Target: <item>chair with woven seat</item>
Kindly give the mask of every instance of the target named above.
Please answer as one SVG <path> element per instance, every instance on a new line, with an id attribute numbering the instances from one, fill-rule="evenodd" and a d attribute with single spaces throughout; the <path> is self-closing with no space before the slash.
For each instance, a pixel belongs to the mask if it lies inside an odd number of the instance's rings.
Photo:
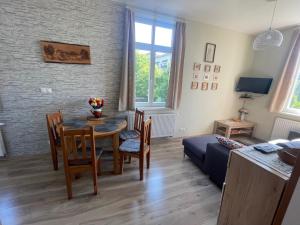
<path id="1" fill-rule="evenodd" d="M 121 144 L 119 148 L 120 154 L 120 167 L 121 173 L 123 173 L 124 159 L 125 156 L 134 157 L 139 159 L 140 180 L 143 180 L 144 172 L 144 161 L 146 157 L 147 165 L 147 169 L 149 169 L 150 165 L 151 135 L 151 116 L 148 120 L 144 121 L 142 121 L 140 138 L 138 139 L 129 139 L 125 141 Z"/>
<path id="2" fill-rule="evenodd" d="M 135 113 L 134 126 L 134 130 L 125 130 L 120 133 L 120 138 L 121 142 L 125 141 L 129 139 L 132 139 L 139 138 L 139 137 L 141 133 L 141 127 L 142 123 L 144 120 L 144 111 L 141 111 L 136 108 Z"/>
<path id="3" fill-rule="evenodd" d="M 58 151 L 60 151 L 61 147 L 60 139 L 59 135 L 57 131 L 57 126 L 63 122 L 63 116 L 61 111 L 60 111 L 50 114 L 46 114 L 46 118 L 47 122 L 48 132 L 50 144 L 51 153 L 53 166 L 54 170 L 58 170 Z"/>
<path id="4" fill-rule="evenodd" d="M 95 143 L 94 132 L 93 127 L 88 127 L 80 129 L 69 129 L 65 130 L 63 126 L 60 131 L 61 137 L 61 143 L 63 155 L 66 183 L 68 196 L 68 200 L 72 198 L 72 178 L 77 176 L 80 172 L 91 171 L 93 179 L 94 194 L 97 194 L 98 190 L 97 183 L 97 175 L 99 175 L 101 170 L 101 159 L 100 159 L 102 152 L 103 152 L 101 148 L 96 148 Z"/>

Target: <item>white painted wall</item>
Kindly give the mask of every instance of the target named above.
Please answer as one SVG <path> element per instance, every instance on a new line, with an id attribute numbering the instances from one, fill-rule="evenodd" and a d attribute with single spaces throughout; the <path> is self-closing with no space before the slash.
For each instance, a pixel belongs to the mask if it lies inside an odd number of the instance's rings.
<path id="1" fill-rule="evenodd" d="M 208 133 L 212 133 L 213 124 L 214 120 L 231 118 L 239 116 L 237 112 L 240 107 L 242 102 L 238 99 L 238 95 L 234 91 L 235 84 L 237 79 L 240 75 L 248 72 L 252 63 L 252 37 L 248 35 L 217 27 L 196 22 L 187 22 L 186 39 L 186 50 L 184 72 L 182 97 L 181 104 L 177 112 L 176 129 L 176 136 L 185 136 Z M 212 65 L 221 65 L 221 72 L 219 75 L 219 87 L 217 91 L 207 90 L 209 91 L 191 90 L 191 85 L 193 73 L 193 63 L 198 62 L 202 64 L 201 75 L 205 64 L 203 61 L 206 42 L 211 42 L 216 44 L 216 50 L 215 61 Z M 201 82 L 202 78 L 197 80 Z"/>
<path id="2" fill-rule="evenodd" d="M 255 98 L 255 99 L 247 102 L 246 108 L 250 111 L 247 119 L 257 123 L 254 135 L 259 138 L 269 140 L 273 126 L 274 121 L 276 117 L 280 116 L 280 117 L 292 119 L 300 121 L 300 118 L 293 116 L 285 114 L 272 113 L 269 111 L 269 107 L 279 76 L 281 75 L 290 46 L 290 44 L 294 30 L 292 27 L 288 29 L 283 31 L 284 37 L 284 42 L 280 48 L 272 48 L 267 50 L 261 51 L 255 51 L 254 54 L 253 64 L 250 75 L 255 76 L 269 76 L 274 78 L 272 86 L 269 94 Z"/>

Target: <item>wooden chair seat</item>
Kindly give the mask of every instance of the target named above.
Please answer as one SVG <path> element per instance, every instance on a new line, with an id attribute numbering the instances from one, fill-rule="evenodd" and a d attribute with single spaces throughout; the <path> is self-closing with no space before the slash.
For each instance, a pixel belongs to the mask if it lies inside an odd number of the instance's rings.
<path id="1" fill-rule="evenodd" d="M 120 145 L 119 150 L 123 152 L 139 152 L 140 150 L 140 143 L 141 143 L 139 139 L 129 139 L 125 141 Z"/>
<path id="2" fill-rule="evenodd" d="M 129 139 L 135 139 L 139 137 L 140 133 L 138 131 L 134 130 L 125 130 L 127 131 L 122 131 L 120 134 L 120 139 L 123 141 L 125 141 Z"/>

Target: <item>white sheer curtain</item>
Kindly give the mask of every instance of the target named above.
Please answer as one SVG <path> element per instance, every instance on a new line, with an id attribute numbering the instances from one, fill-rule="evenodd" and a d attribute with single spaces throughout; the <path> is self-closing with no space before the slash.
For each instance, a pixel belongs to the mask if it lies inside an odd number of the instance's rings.
<path id="1" fill-rule="evenodd" d="M 133 11 L 129 9 L 126 9 L 125 25 L 124 40 L 124 50 L 123 59 L 122 74 L 120 86 L 119 107 L 119 111 L 134 110 L 135 106 L 135 16 Z"/>
<path id="2" fill-rule="evenodd" d="M 182 87 L 183 71 L 184 64 L 185 48 L 185 36 L 186 24 L 182 22 L 176 22 L 176 27 L 175 29 L 172 59 L 170 75 L 169 87 L 168 94 L 167 107 L 168 107 L 172 109 L 177 109 L 179 106 L 181 98 Z"/>

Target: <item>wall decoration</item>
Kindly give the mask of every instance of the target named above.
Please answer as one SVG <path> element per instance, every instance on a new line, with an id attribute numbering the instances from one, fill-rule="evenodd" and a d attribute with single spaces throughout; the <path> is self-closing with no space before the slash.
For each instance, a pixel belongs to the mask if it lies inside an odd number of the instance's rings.
<path id="1" fill-rule="evenodd" d="M 213 63 L 214 61 L 215 54 L 216 48 L 216 44 L 210 43 L 206 43 L 205 53 L 204 56 L 205 56 L 204 58 L 204 62 Z"/>
<path id="2" fill-rule="evenodd" d="M 194 82 L 194 80 L 191 84 L 191 89 L 198 89 L 198 82 Z"/>
<path id="3" fill-rule="evenodd" d="M 208 86 L 210 86 L 208 84 L 210 83 L 207 82 L 202 82 L 201 86 L 201 90 L 208 90 Z"/>
<path id="4" fill-rule="evenodd" d="M 217 74 L 213 74 L 213 81 L 218 81 L 219 78 Z"/>
<path id="5" fill-rule="evenodd" d="M 208 73 L 209 71 L 210 73 L 211 67 L 210 65 L 209 65 L 205 65 L 204 70 L 204 72 Z"/>
<path id="6" fill-rule="evenodd" d="M 193 73 L 193 79 L 197 79 L 201 76 L 200 75 L 199 73 Z"/>
<path id="7" fill-rule="evenodd" d="M 213 82 L 211 85 L 211 90 L 217 90 L 218 88 L 218 83 Z"/>
<path id="8" fill-rule="evenodd" d="M 219 65 L 215 65 L 214 68 L 214 72 L 216 73 L 220 73 L 221 66 Z"/>
<path id="9" fill-rule="evenodd" d="M 203 77 L 204 82 L 205 81 L 209 81 L 209 74 L 204 74 Z"/>
<path id="10" fill-rule="evenodd" d="M 46 62 L 64 63 L 73 64 L 91 64 L 90 53 L 90 47 L 85 45 L 68 44 L 64 43 L 54 42 L 45 41 L 41 41 L 40 43 L 44 60 Z"/>
<path id="11" fill-rule="evenodd" d="M 193 70 L 196 71 L 200 71 L 201 69 L 201 64 L 199 63 L 194 63 Z"/>

